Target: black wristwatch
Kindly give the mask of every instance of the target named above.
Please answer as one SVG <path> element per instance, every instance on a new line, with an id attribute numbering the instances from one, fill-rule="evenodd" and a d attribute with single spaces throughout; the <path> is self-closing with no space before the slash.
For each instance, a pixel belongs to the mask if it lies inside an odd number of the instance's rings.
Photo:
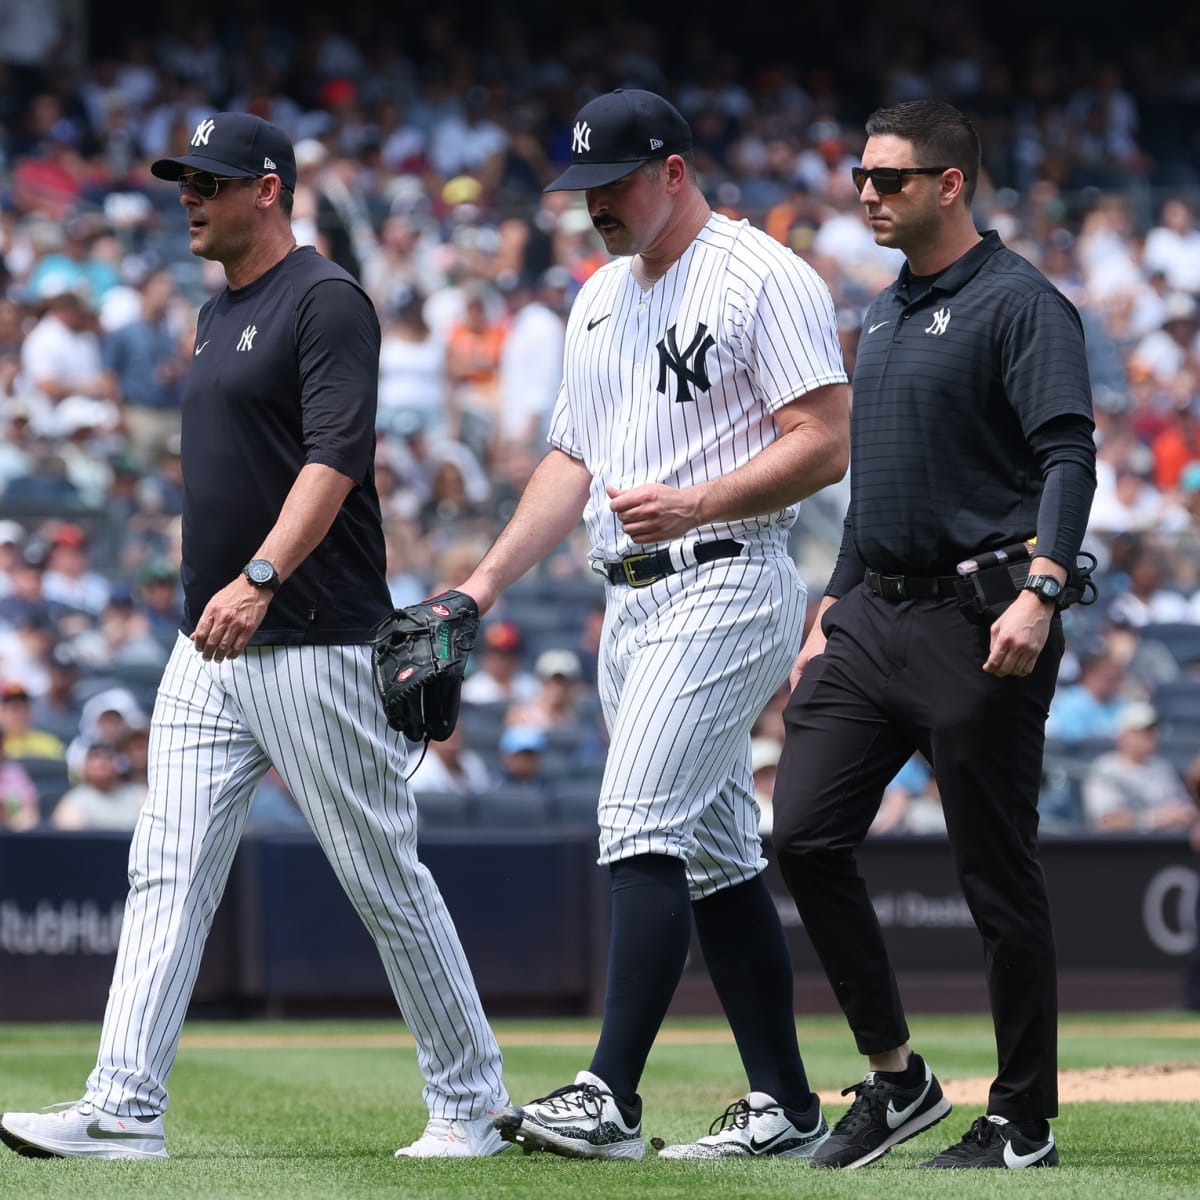
<path id="1" fill-rule="evenodd" d="M 273 592 L 277 591 L 281 584 L 281 580 L 273 563 L 266 559 L 256 558 L 247 563 L 242 573 L 255 587 Z"/>
<path id="2" fill-rule="evenodd" d="M 1028 590 L 1034 592 L 1040 599 L 1057 607 L 1061 597 L 1063 586 L 1054 576 L 1043 574 L 1035 574 L 1029 576 L 1022 586 L 1022 590 Z"/>

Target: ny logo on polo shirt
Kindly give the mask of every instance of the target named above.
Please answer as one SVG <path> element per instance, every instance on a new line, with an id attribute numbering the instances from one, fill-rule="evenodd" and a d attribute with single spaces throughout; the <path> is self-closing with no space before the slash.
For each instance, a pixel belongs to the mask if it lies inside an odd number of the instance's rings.
<path id="1" fill-rule="evenodd" d="M 258 331 L 255 325 L 250 325 L 243 330 L 240 339 L 236 348 L 237 352 L 247 352 L 252 350 L 253 342 Z"/>
<path id="2" fill-rule="evenodd" d="M 657 346 L 660 369 L 656 390 L 661 394 L 666 393 L 666 374 L 668 370 L 674 372 L 676 379 L 675 403 L 695 401 L 695 397 L 688 389 L 689 383 L 706 393 L 712 386 L 703 360 L 707 352 L 715 343 L 715 338 L 709 333 L 705 324 L 698 323 L 697 331 L 685 349 L 679 350 L 676 334 L 676 326 L 671 326 Z"/>
<path id="3" fill-rule="evenodd" d="M 951 315 L 949 308 L 941 308 L 932 314 L 931 324 L 925 328 L 924 332 L 938 337 L 944 333 L 948 325 Z"/>

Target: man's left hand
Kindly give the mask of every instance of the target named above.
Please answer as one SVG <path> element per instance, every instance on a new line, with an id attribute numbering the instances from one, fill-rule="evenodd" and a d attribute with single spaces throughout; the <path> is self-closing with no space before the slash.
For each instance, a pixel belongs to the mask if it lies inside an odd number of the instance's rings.
<path id="1" fill-rule="evenodd" d="M 1030 675 L 1047 640 L 1055 608 L 1030 592 L 1022 591 L 992 625 L 990 631 L 990 654 L 982 669 L 998 677 L 1016 676 L 1023 677 Z"/>
<path id="2" fill-rule="evenodd" d="M 606 490 L 610 498 L 610 508 L 621 522 L 624 531 L 636 544 L 643 545 L 669 541 L 695 528 L 701 522 L 691 498 L 692 489 L 677 489 L 664 484 L 644 484 L 623 492 L 610 486 Z"/>

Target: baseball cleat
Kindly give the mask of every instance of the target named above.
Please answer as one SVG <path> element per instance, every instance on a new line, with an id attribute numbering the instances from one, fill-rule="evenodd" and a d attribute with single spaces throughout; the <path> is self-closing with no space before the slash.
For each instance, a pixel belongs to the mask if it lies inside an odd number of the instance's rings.
<path id="1" fill-rule="evenodd" d="M 829 1138 L 829 1128 L 819 1110 L 809 1128 L 802 1128 L 768 1093 L 753 1092 L 729 1105 L 723 1114 L 714 1120 L 707 1135 L 692 1143 L 667 1146 L 659 1150 L 659 1157 L 668 1159 L 707 1160 L 768 1156 L 808 1158 Z"/>
<path id="2" fill-rule="evenodd" d="M 850 1108 L 834 1126 L 828 1138 L 809 1161 L 812 1167 L 852 1169 L 863 1166 L 881 1157 L 897 1145 L 913 1137 L 941 1120 L 951 1112 L 951 1105 L 926 1063 L 916 1055 L 912 1056 L 923 1069 L 923 1078 L 916 1087 L 906 1088 L 880 1077 L 879 1072 L 869 1072 L 861 1082 L 843 1090 L 843 1095 L 853 1092 L 857 1095 Z"/>
<path id="3" fill-rule="evenodd" d="M 917 1164 L 923 1168 L 988 1168 L 1015 1169 L 1053 1167 L 1059 1165 L 1059 1155 L 1052 1132 L 1048 1130 L 1045 1138 L 1030 1138 L 1020 1133 L 1011 1123 L 1001 1116 L 990 1115 L 976 1119 L 961 1140 L 930 1160 Z"/>
<path id="4" fill-rule="evenodd" d="M 496 1113 L 490 1111 L 481 1118 L 466 1120 L 431 1117 L 422 1134 L 414 1143 L 396 1150 L 394 1156 L 400 1158 L 468 1158 L 492 1156 L 506 1150 L 508 1146 L 492 1123 Z"/>
<path id="5" fill-rule="evenodd" d="M 524 1106 L 512 1106 L 504 1109 L 495 1117 L 494 1126 L 501 1138 L 518 1145 L 527 1153 L 542 1150 L 566 1157 L 641 1160 L 646 1152 L 640 1121 L 626 1122 L 607 1084 L 587 1071 L 580 1071 L 573 1085 L 565 1086 Z"/>
<path id="6" fill-rule="evenodd" d="M 52 1106 L 37 1113 L 4 1113 L 0 1118 L 0 1139 L 18 1154 L 27 1157 L 81 1157 L 105 1159 L 167 1159 L 162 1115 L 144 1117 L 118 1116 L 94 1107 L 89 1101 L 81 1100 Z"/>

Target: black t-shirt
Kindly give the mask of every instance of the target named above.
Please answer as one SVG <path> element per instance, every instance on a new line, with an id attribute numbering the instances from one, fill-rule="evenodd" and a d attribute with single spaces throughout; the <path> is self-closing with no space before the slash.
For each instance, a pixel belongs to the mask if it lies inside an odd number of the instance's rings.
<path id="1" fill-rule="evenodd" d="M 1075 308 L 1029 262 L 1008 249 L 993 232 L 934 279 L 915 280 L 905 265 L 896 283 L 878 295 L 865 316 L 853 377 L 851 499 L 841 556 L 828 592 L 839 597 L 862 580 L 863 568 L 918 576 L 953 575 L 957 563 L 982 551 L 1008 545 L 1037 532 L 1044 465 L 1060 448 L 1046 446 L 1045 431 L 1063 429 L 1061 454 L 1080 458 L 1078 429 L 1092 426 L 1091 392 L 1081 322 Z M 1030 440 L 1039 431 L 1040 458 Z"/>
<path id="2" fill-rule="evenodd" d="M 372 627 L 392 608 L 385 577 L 385 549 L 373 472 L 380 330 L 373 306 L 352 278 L 310 247 L 299 248 L 244 289 L 225 290 L 204 305 L 199 315 L 193 360 L 183 393 L 181 446 L 184 489 L 182 578 L 185 597 L 184 632 L 190 634 L 212 595 L 235 579 L 275 523 L 300 470 L 309 463 L 325 465 L 356 481 L 328 534 L 276 593 L 251 644 L 348 644 L 368 641 Z"/>

